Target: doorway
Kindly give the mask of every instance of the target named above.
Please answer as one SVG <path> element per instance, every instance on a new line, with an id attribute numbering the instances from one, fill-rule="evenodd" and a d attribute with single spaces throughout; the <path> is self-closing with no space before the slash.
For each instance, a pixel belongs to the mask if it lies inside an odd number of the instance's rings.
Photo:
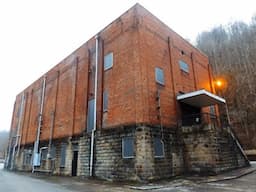
<path id="1" fill-rule="evenodd" d="M 182 121 L 182 125 L 185 126 L 190 126 L 194 124 L 200 124 L 201 122 L 201 108 L 195 107 L 184 103 L 180 103 L 181 112 L 182 118 L 181 117 Z"/>
<path id="2" fill-rule="evenodd" d="M 77 170 L 78 156 L 78 151 L 73 151 L 72 167 L 72 176 L 77 176 Z"/>

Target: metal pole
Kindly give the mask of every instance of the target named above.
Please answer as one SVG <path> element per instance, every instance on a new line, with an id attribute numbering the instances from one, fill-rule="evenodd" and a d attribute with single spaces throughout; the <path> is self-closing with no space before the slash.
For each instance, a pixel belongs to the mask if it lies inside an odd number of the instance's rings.
<path id="1" fill-rule="evenodd" d="M 23 112 L 24 95 L 24 93 L 23 91 L 22 98 L 19 111 L 19 117 L 17 131 L 15 138 L 16 138 L 14 148 L 13 146 L 12 157 L 11 169 L 13 170 L 15 166 L 16 156 L 16 149 L 19 143 L 20 134 L 21 120 L 21 116 Z M 19 152 L 19 147 L 18 150 L 17 152 Z"/>
<path id="2" fill-rule="evenodd" d="M 21 117 L 23 114 L 25 102 L 25 93 L 23 92 L 22 98 L 21 109 L 19 117 L 19 122 L 18 127 L 19 125 L 18 132 L 18 139 L 19 137 L 18 147 L 17 154 L 19 154 L 21 141 L 21 137 L 22 133 L 20 135 L 20 131 L 23 131 L 19 129 L 23 128 L 21 127 L 22 117 Z"/>
<path id="3" fill-rule="evenodd" d="M 228 109 L 227 103 L 225 103 L 225 108 L 228 122 L 229 125 L 231 125 L 231 122 Z"/>
<path id="4" fill-rule="evenodd" d="M 97 112 L 97 87 L 98 71 L 98 49 L 99 37 L 97 34 L 95 38 L 96 39 L 96 43 L 95 66 L 95 74 L 94 91 L 94 120 L 93 129 L 91 133 L 91 137 L 90 158 L 90 176 L 93 176 L 93 166 L 94 150 L 94 139 L 96 128 L 97 124 L 96 126 L 97 120 L 96 122 Z"/>
<path id="5" fill-rule="evenodd" d="M 52 143 L 53 131 L 54 125 L 55 113 L 53 110 L 51 113 L 51 123 L 50 132 L 50 136 L 48 146 L 48 150 L 47 159 L 53 158 L 51 156 L 51 149 Z"/>
<path id="6" fill-rule="evenodd" d="M 38 154 L 39 150 L 39 144 L 40 134 L 42 122 L 43 109 L 44 103 L 45 90 L 46 84 L 46 76 L 44 76 L 43 81 L 42 89 L 41 100 L 40 109 L 38 123 L 37 131 L 37 135 L 36 140 L 34 144 L 34 149 L 33 158 L 35 158 L 35 154 Z M 34 160 L 33 163 L 33 167 L 32 172 L 34 172 L 35 165 L 34 164 Z"/>

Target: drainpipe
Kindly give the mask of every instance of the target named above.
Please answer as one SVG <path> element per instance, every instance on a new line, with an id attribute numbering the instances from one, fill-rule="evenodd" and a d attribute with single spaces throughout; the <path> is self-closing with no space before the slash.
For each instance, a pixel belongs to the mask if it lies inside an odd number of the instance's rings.
<path id="1" fill-rule="evenodd" d="M 53 133 L 54 123 L 55 117 L 55 113 L 53 110 L 51 113 L 51 123 L 50 132 L 50 136 L 49 140 L 48 147 L 47 159 L 51 159 L 52 158 L 51 155 L 51 151 L 52 141 Z"/>
<path id="2" fill-rule="evenodd" d="M 93 129 L 91 133 L 91 142 L 90 159 L 90 176 L 93 176 L 93 166 L 94 150 L 94 139 L 96 130 L 96 126 L 97 120 L 96 122 L 97 112 L 97 88 L 98 72 L 98 51 L 99 37 L 97 34 L 95 38 L 96 40 L 96 51 L 95 58 L 95 74 L 94 91 L 94 101 L 95 99 L 94 106 L 94 120 Z"/>
<path id="3" fill-rule="evenodd" d="M 18 136 L 19 140 L 17 154 L 19 154 L 21 142 L 21 137 L 22 133 L 20 135 L 20 132 L 22 132 L 22 126 L 21 125 L 22 121 L 22 117 L 21 117 L 23 114 L 24 109 L 25 105 L 25 93 L 23 92 L 22 98 L 21 109 L 20 113 L 19 117 L 20 115 L 19 120 L 19 122 L 18 127 L 19 125 L 18 132 L 19 130 Z"/>
<path id="4" fill-rule="evenodd" d="M 23 91 L 22 98 L 20 106 L 19 117 L 17 131 L 15 138 L 15 144 L 13 148 L 12 155 L 11 171 L 12 169 L 13 171 L 15 164 L 16 152 L 16 148 L 18 147 L 20 136 L 21 121 L 23 110 L 24 99 L 25 95 L 24 97 L 24 93 Z M 17 152 L 18 153 L 19 151 L 19 147 Z"/>
<path id="5" fill-rule="evenodd" d="M 37 133 L 36 141 L 35 141 L 34 145 L 33 162 L 33 167 L 32 172 L 34 172 L 35 166 L 35 161 L 34 163 L 35 158 L 35 154 L 37 154 L 38 156 L 39 150 L 39 144 L 40 134 L 42 123 L 43 108 L 44 106 L 45 89 L 46 85 L 46 76 L 44 76 L 43 81 L 42 92 L 41 96 L 41 100 L 40 109 L 38 122 Z"/>

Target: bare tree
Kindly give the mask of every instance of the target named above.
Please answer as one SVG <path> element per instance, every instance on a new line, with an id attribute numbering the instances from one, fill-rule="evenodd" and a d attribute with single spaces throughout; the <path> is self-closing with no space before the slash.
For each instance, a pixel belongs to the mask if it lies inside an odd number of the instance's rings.
<path id="1" fill-rule="evenodd" d="M 246 148 L 256 148 L 256 73 L 256 15 L 251 18 L 251 23 L 247 24 L 243 22 L 237 22 L 231 23 L 225 26 L 220 26 L 216 27 L 210 31 L 201 33 L 197 38 L 197 47 L 206 53 L 209 57 L 210 63 L 213 69 L 215 77 L 223 77 L 227 80 L 228 86 L 223 90 L 221 90 L 221 94 L 227 99 L 230 112 L 237 135 L 241 137 L 242 142 Z"/>

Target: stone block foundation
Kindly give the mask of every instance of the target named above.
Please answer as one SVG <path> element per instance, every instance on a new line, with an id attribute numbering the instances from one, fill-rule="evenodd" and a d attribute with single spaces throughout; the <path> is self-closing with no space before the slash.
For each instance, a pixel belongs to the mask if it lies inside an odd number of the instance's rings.
<path id="1" fill-rule="evenodd" d="M 214 129 L 209 126 L 205 127 L 182 127 L 178 132 L 173 129 L 154 127 L 142 125 L 140 126 L 134 126 L 124 127 L 117 129 L 97 130 L 95 136 L 95 140 L 93 166 L 93 176 L 97 178 L 108 180 L 113 180 L 148 181 L 168 178 L 179 175 L 190 173 L 209 175 L 217 174 L 224 171 L 246 166 L 246 162 L 239 149 L 227 131 Z M 90 134 L 84 133 L 84 135 L 74 138 L 66 138 L 54 141 L 51 148 L 52 152 L 51 159 L 46 159 L 42 152 L 41 164 L 35 171 L 43 171 L 58 175 L 89 177 L 90 157 L 90 149 L 91 139 Z M 16 156 L 15 169 L 25 171 L 32 171 L 31 165 L 33 145 L 21 147 L 19 155 Z M 132 142 L 129 149 L 125 149 L 123 142 L 125 138 L 130 138 Z M 40 148 L 48 146 L 48 142 L 40 142 Z M 125 150 L 129 152 L 129 157 L 125 156 Z M 65 153 L 63 161 L 63 145 Z"/>

